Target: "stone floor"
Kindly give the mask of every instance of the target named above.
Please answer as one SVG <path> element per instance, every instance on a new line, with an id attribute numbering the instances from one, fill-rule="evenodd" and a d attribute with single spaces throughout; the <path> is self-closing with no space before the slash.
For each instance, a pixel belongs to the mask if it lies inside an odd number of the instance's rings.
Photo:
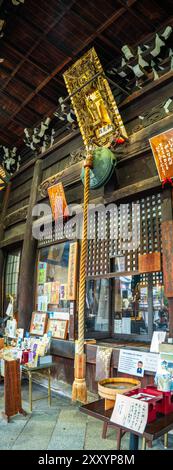
<path id="1" fill-rule="evenodd" d="M 0 416 L 0 449 L 7 450 L 7 449 L 22 450 L 79 450 L 116 450 L 116 431 L 112 429 L 108 430 L 108 435 L 107 439 L 101 439 L 102 425 L 100 421 L 82 414 L 79 410 L 77 404 L 72 403 L 68 396 L 64 396 L 65 390 L 67 395 L 71 392 L 65 384 L 61 394 L 53 393 L 52 400 L 52 405 L 49 409 L 46 399 L 34 402 L 32 415 L 28 410 L 28 382 L 23 380 L 22 385 L 23 407 L 28 413 L 26 417 L 19 415 L 12 417 L 8 425 Z M 46 395 L 46 389 L 34 383 L 33 388 L 33 397 L 36 398 L 41 395 Z M 129 445 L 129 437 L 127 434 L 123 437 L 121 448 L 127 450 Z M 163 443 L 161 438 L 153 445 L 153 450 L 163 449 Z M 0 383 L 0 409 L 3 410 L 3 383 Z M 173 435 L 169 435 L 169 449 L 173 450 Z"/>

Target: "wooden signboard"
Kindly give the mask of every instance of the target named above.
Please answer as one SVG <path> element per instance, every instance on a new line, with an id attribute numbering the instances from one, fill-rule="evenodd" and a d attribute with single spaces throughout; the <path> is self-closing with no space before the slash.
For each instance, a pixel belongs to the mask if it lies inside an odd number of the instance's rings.
<path id="1" fill-rule="evenodd" d="M 15 415 L 18 413 L 22 413 L 20 414 L 26 415 L 26 413 L 22 408 L 21 395 L 21 391 L 20 368 L 20 361 L 19 359 L 17 360 L 13 360 L 9 361 L 5 360 L 5 364 L 4 387 L 5 408 L 5 412 L 2 413 L 2 415 L 8 422 L 10 417 Z"/>
<path id="2" fill-rule="evenodd" d="M 47 329 L 47 333 L 51 333 L 52 334 L 52 338 L 61 339 L 67 339 L 68 327 L 68 320 L 62 320 L 50 319 L 48 320 Z"/>
<path id="3" fill-rule="evenodd" d="M 161 270 L 161 256 L 160 252 L 153 252 L 153 253 L 138 255 L 138 271 L 141 273 L 157 272 Z"/>
<path id="4" fill-rule="evenodd" d="M 159 176 L 161 181 L 163 181 L 166 179 L 173 178 L 173 129 L 169 130 L 155 136 L 150 139 L 149 140 L 152 150 L 155 161 Z"/>
<path id="5" fill-rule="evenodd" d="M 66 217 L 68 215 L 67 204 L 67 203 L 63 186 L 63 185 L 61 182 L 49 188 L 48 189 L 48 193 L 52 211 L 53 216 L 55 221 L 58 220 L 59 217 L 62 217 L 65 213 Z"/>
<path id="6" fill-rule="evenodd" d="M 163 267 L 165 295 L 169 298 L 169 297 L 173 297 L 173 221 L 172 220 L 163 222 L 162 223 L 161 227 L 162 231 L 162 239 L 163 259 Z"/>
<path id="7" fill-rule="evenodd" d="M 47 321 L 48 317 L 47 313 L 33 312 L 32 315 L 31 321 L 30 332 L 31 334 L 39 336 L 43 336 L 46 330 Z"/>
<path id="8" fill-rule="evenodd" d="M 68 292 L 67 297 L 68 295 L 68 300 L 76 300 L 76 296 L 77 280 L 77 262 L 78 250 L 78 246 L 77 242 L 73 242 L 75 243 L 70 243 L 69 257 L 68 272 Z"/>

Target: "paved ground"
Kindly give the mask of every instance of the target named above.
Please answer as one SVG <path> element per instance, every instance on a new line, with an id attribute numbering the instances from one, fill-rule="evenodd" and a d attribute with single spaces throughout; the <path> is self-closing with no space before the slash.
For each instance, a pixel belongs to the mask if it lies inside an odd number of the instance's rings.
<path id="1" fill-rule="evenodd" d="M 83 415 L 79 410 L 77 405 L 72 403 L 70 398 L 57 394 L 53 394 L 52 405 L 49 409 L 47 404 L 47 400 L 35 401 L 32 414 L 28 413 L 27 418 L 20 415 L 11 418 L 9 425 L 0 417 L 0 449 L 37 450 L 76 450 L 80 449 L 97 450 L 116 450 L 116 431 L 111 428 L 108 432 L 108 439 L 101 439 L 102 423 L 94 418 Z M 28 411 L 28 381 L 23 381 L 22 386 L 23 408 Z M 33 388 L 34 399 L 42 394 L 46 394 L 46 390 L 38 385 L 34 383 Z M 127 433 L 122 440 L 122 449 L 127 450 L 129 445 Z M 3 382 L 0 385 L 0 409 L 3 410 Z M 152 450 L 163 449 L 163 444 L 161 438 L 154 446 Z M 169 449 L 173 449 L 173 435 L 169 435 Z"/>

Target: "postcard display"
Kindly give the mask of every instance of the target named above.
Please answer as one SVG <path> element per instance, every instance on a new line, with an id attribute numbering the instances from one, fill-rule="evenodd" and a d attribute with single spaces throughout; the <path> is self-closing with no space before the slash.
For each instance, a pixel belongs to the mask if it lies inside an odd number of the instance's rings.
<path id="1" fill-rule="evenodd" d="M 47 262 L 38 261 L 37 289 L 36 310 L 35 314 L 32 318 L 30 333 L 37 335 L 43 335 L 45 332 L 50 334 L 52 338 L 65 340 L 68 339 L 74 339 L 74 331 L 71 332 L 70 323 L 74 323 L 74 318 L 76 296 L 77 280 L 77 264 L 78 246 L 77 242 L 70 242 L 69 246 L 67 274 L 63 279 L 56 281 L 50 274 L 50 260 Z M 60 247 L 60 243 L 56 246 Z"/>

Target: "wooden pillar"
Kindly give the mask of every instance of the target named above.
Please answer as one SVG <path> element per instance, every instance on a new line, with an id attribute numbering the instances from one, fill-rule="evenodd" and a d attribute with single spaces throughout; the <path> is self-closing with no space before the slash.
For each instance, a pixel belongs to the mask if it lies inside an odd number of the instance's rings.
<path id="1" fill-rule="evenodd" d="M 0 242 L 3 241 L 4 237 L 5 228 L 4 225 L 4 221 L 6 214 L 8 206 L 9 199 L 11 187 L 11 181 L 6 188 L 6 189 L 3 201 L 1 214 L 0 215 Z M 3 311 L 3 279 L 4 261 L 4 253 L 3 249 L 0 248 L 0 316 L 2 315 Z"/>
<path id="2" fill-rule="evenodd" d="M 169 318 L 169 336 L 173 338 L 173 220 L 172 197 L 172 193 L 171 189 L 165 189 L 162 194 L 162 238 L 163 260 L 163 272 L 164 280 L 165 294 L 168 298 Z"/>
<path id="3" fill-rule="evenodd" d="M 28 331 L 30 324 L 31 316 L 34 306 L 34 276 L 35 272 L 36 260 L 37 240 L 34 239 L 32 235 L 32 221 L 33 223 L 32 212 L 33 208 L 37 202 L 37 193 L 38 187 L 41 181 L 42 165 L 41 160 L 37 160 L 35 164 L 33 177 L 31 187 L 30 197 L 27 216 L 24 238 L 21 260 L 20 270 L 19 285 L 18 317 L 18 326 Z"/>

